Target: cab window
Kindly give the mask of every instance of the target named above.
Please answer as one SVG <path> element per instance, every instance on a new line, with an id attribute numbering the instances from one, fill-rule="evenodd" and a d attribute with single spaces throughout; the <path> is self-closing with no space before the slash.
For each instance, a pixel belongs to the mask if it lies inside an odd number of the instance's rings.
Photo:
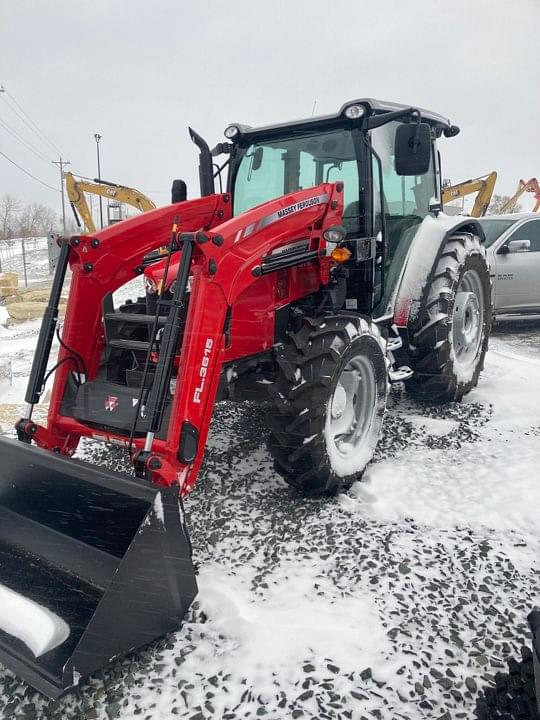
<path id="1" fill-rule="evenodd" d="M 350 232 L 357 233 L 359 222 L 359 193 L 358 164 L 351 130 L 339 130 L 290 136 L 279 139 L 263 140 L 240 149 L 241 157 L 235 176 L 234 187 L 234 214 L 237 215 L 265 202 L 300 189 L 307 189 L 325 182 L 344 181 L 344 222 Z"/>

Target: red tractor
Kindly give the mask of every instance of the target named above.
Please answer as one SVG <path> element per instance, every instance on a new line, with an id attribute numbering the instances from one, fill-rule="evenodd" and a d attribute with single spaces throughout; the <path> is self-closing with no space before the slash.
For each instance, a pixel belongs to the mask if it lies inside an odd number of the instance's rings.
<path id="1" fill-rule="evenodd" d="M 192 490 L 200 467 L 215 402 L 223 399 L 271 401 L 269 446 L 277 471 L 293 486 L 309 494 L 343 490 L 359 477 L 372 457 L 382 425 L 389 383 L 404 381 L 409 393 L 436 401 L 456 401 L 476 385 L 486 351 L 491 316 L 489 275 L 480 225 L 472 218 L 446 217 L 441 211 L 441 175 L 437 139 L 456 135 L 460 130 L 435 112 L 363 98 L 346 104 L 334 115 L 258 128 L 230 124 L 225 131 L 226 140 L 211 151 L 201 136 L 189 131 L 200 152 L 200 198 L 187 201 L 182 182 L 173 184 L 173 203 L 89 235 L 63 239 L 49 305 L 43 323 L 26 396 L 27 412 L 17 425 L 18 441 L 0 440 L 0 584 L 63 620 L 70 629 L 69 637 L 37 657 L 21 634 L 0 624 L 0 658 L 41 691 L 55 697 L 112 658 L 175 628 L 197 591 L 180 497 Z M 70 459 L 82 436 L 127 448 L 135 467 L 136 479 Z M 52 371 L 55 375 L 46 428 L 32 421 L 32 412 Z M 57 328 L 58 302 L 68 266 L 72 284 L 61 336 Z M 119 288 L 142 277 L 146 291 L 118 303 Z M 57 362 L 47 371 L 55 331 L 61 346 Z"/>

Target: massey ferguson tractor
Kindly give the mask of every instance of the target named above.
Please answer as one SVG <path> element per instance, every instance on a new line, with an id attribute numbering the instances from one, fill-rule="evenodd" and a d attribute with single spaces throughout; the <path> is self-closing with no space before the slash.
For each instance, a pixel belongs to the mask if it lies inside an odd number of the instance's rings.
<path id="1" fill-rule="evenodd" d="M 193 488 L 203 457 L 214 406 L 219 400 L 269 401 L 269 446 L 277 471 L 287 483 L 307 494 L 335 493 L 359 478 L 373 455 L 380 432 L 390 383 L 403 382 L 412 395 L 440 402 L 457 401 L 477 384 L 487 346 L 491 315 L 490 284 L 481 229 L 474 218 L 448 217 L 441 212 L 441 172 L 437 140 L 456 135 L 460 130 L 435 112 L 364 98 L 346 103 L 336 114 L 265 127 L 227 126 L 225 137 L 213 150 L 191 129 L 191 137 L 199 149 L 200 198 L 187 200 L 183 183 L 175 180 L 172 203 L 91 234 L 63 238 L 49 303 L 42 325 L 16 439 L 0 439 L 0 661 L 53 699 L 114 658 L 177 628 L 197 589 L 181 499 Z M 134 467 L 133 477 L 71 459 L 82 437 L 126 448 Z M 34 421 L 32 411 L 52 373 L 54 381 L 46 425 Z M 67 313 L 60 333 L 57 305 L 68 268 L 71 275 Z M 119 292 L 138 278 L 141 290 L 121 302 Z M 60 344 L 59 356 L 51 363 L 50 353 L 55 334 Z"/>

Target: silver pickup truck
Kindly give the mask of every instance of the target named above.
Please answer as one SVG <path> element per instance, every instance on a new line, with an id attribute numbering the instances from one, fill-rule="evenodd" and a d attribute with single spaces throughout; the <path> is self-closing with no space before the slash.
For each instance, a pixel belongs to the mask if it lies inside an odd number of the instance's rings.
<path id="1" fill-rule="evenodd" d="M 521 315 L 540 314 L 540 213 L 527 213 L 485 216 L 479 219 L 486 236 L 486 245 L 493 283 L 493 297 L 494 315 Z"/>

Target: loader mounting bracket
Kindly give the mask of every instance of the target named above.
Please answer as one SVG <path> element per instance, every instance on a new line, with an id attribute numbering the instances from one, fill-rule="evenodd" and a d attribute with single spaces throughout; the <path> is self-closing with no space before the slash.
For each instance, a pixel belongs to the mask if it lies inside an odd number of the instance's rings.
<path id="1" fill-rule="evenodd" d="M 16 433 L 19 441 L 27 444 L 31 444 L 34 435 L 36 431 L 37 426 L 33 423 L 26 419 L 22 418 L 18 420 L 15 426 Z"/>

